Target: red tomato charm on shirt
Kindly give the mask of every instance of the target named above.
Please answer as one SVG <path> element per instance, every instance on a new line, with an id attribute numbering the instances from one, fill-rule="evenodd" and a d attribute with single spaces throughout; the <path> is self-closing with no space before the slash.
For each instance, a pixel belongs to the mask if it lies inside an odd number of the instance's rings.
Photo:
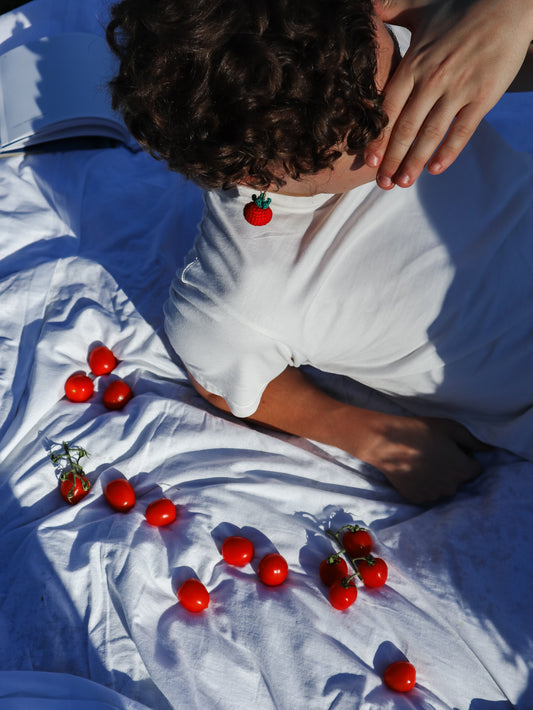
<path id="1" fill-rule="evenodd" d="M 270 207 L 271 199 L 266 197 L 265 193 L 263 191 L 259 196 L 255 195 L 252 196 L 252 201 L 246 204 L 243 210 L 244 217 L 248 223 L 254 226 L 263 226 L 272 220 L 272 211 Z"/>
<path id="2" fill-rule="evenodd" d="M 416 683 L 416 670 L 414 666 L 407 661 L 397 661 L 397 662 L 390 664 L 385 671 L 384 676 L 384 682 L 389 688 L 398 692 L 406 692 L 413 688 Z"/>
<path id="3" fill-rule="evenodd" d="M 127 383 L 122 380 L 116 380 L 107 386 L 103 395 L 103 402 L 106 407 L 111 410 L 120 410 L 130 401 L 133 396 L 133 392 Z"/>
<path id="4" fill-rule="evenodd" d="M 94 348 L 89 354 L 88 363 L 91 370 L 94 375 L 99 376 L 107 374 L 113 370 L 116 367 L 117 361 L 114 355 L 110 349 L 102 345 Z"/>
<path id="5" fill-rule="evenodd" d="M 83 402 L 89 399 L 93 393 L 94 389 L 94 384 L 91 378 L 84 374 L 80 373 L 75 373 L 66 380 L 64 388 L 66 397 L 71 401 L 76 402 Z"/>
<path id="6" fill-rule="evenodd" d="M 178 590 L 177 595 L 179 603 L 186 609 L 191 612 L 196 613 L 200 612 L 208 607 L 210 599 L 209 593 L 204 585 L 198 580 L 194 578 L 190 578 L 183 583 Z"/>
<path id="7" fill-rule="evenodd" d="M 109 505 L 117 512 L 128 512 L 135 505 L 136 499 L 134 490 L 130 483 L 125 479 L 120 478 L 111 481 L 107 484 L 104 490 L 104 495 Z"/>
<path id="8" fill-rule="evenodd" d="M 74 505 L 80 502 L 88 493 L 90 489 L 90 482 L 84 474 L 72 471 L 66 471 L 61 475 L 60 484 L 60 493 L 65 502 Z"/>
<path id="9" fill-rule="evenodd" d="M 264 556 L 258 565 L 258 575 L 261 582 L 269 586 L 276 586 L 282 584 L 288 576 L 288 565 L 285 559 L 278 553 L 270 553 Z"/>
<path id="10" fill-rule="evenodd" d="M 243 567 L 251 561 L 254 555 L 254 544 L 248 539 L 241 536 L 230 536 L 224 540 L 221 550 L 222 555 L 224 559 L 228 564 L 239 567 Z"/>
<path id="11" fill-rule="evenodd" d="M 367 560 L 363 560 L 357 564 L 359 574 L 360 574 L 366 587 L 373 588 L 377 588 L 383 586 L 386 582 L 388 575 L 388 567 L 384 560 L 380 558 L 368 558 Z"/>
<path id="12" fill-rule="evenodd" d="M 167 525 L 175 521 L 177 516 L 177 512 L 176 507 L 172 501 L 166 498 L 162 498 L 152 502 L 147 507 L 145 513 L 145 517 L 148 523 L 153 526 L 160 527 Z"/>

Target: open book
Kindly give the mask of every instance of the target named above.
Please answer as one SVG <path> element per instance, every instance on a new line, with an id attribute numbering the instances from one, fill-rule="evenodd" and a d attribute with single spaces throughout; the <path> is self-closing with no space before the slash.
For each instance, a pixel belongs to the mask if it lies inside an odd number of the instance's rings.
<path id="1" fill-rule="evenodd" d="M 137 150 L 139 146 L 130 135 L 118 114 L 112 110 L 106 84 L 113 75 L 113 56 L 103 37 L 93 34 L 76 32 L 47 37 L 17 47 L 0 56 L 0 153 L 16 152 L 46 142 L 75 137 L 98 136 L 120 141 Z"/>

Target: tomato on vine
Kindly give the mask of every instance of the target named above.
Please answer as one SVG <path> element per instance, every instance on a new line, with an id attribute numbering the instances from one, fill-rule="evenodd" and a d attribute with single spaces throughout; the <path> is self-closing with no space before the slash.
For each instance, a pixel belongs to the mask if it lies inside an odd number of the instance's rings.
<path id="1" fill-rule="evenodd" d="M 110 373 L 117 366 L 117 361 L 114 355 L 110 349 L 103 345 L 94 348 L 89 354 L 88 361 L 89 366 L 94 375 L 98 376 Z"/>
<path id="2" fill-rule="evenodd" d="M 334 582 L 339 581 L 348 576 L 348 567 L 346 561 L 341 557 L 336 554 L 325 559 L 320 563 L 319 572 L 320 579 L 326 586 L 330 587 Z"/>
<path id="3" fill-rule="evenodd" d="M 388 567 L 384 560 L 380 558 L 370 557 L 357 563 L 358 572 L 366 586 L 370 588 L 377 588 L 382 586 L 386 583 L 388 575 Z"/>
<path id="4" fill-rule="evenodd" d="M 91 378 L 82 373 L 75 373 L 70 375 L 66 381 L 64 387 L 66 397 L 71 401 L 76 402 L 83 402 L 89 399 L 93 393 L 94 389 L 94 384 Z"/>
<path id="5" fill-rule="evenodd" d="M 61 495 L 66 502 L 73 505 L 76 504 L 86 496 L 90 490 L 91 484 L 79 462 L 81 458 L 86 457 L 88 454 L 81 446 L 72 446 L 64 441 L 59 446 L 59 450 L 50 452 L 50 459 L 55 465 L 66 459 L 67 464 L 60 473 L 59 479 L 60 483 L 59 488 Z"/>
<path id="6" fill-rule="evenodd" d="M 347 553 L 352 557 L 356 558 L 363 557 L 367 557 L 370 553 L 372 549 L 372 540 L 367 530 L 359 528 L 354 530 L 347 530 L 342 537 L 342 544 Z"/>
<path id="7" fill-rule="evenodd" d="M 135 505 L 136 499 L 135 493 L 131 484 L 128 480 L 121 478 L 110 481 L 104 489 L 104 495 L 109 505 L 117 512 L 128 512 Z"/>
<path id="8" fill-rule="evenodd" d="M 254 544 L 248 539 L 241 536 L 230 536 L 225 539 L 222 545 L 221 552 L 224 559 L 228 564 L 239 567 L 245 566 L 247 564 L 251 561 L 254 555 Z"/>
<path id="9" fill-rule="evenodd" d="M 209 593 L 204 585 L 198 580 L 194 578 L 189 578 L 178 589 L 177 595 L 179 603 L 186 609 L 191 612 L 196 613 L 200 612 L 208 607 L 210 599 Z"/>
<path id="10" fill-rule="evenodd" d="M 416 670 L 414 666 L 407 661 L 398 661 L 389 665 L 385 671 L 383 679 L 386 685 L 393 690 L 400 692 L 406 692 L 413 688 L 416 683 Z"/>
<path id="11" fill-rule="evenodd" d="M 160 527 L 167 525 L 175 521 L 177 516 L 177 512 L 176 507 L 172 501 L 166 498 L 161 498 L 149 504 L 146 509 L 145 513 L 145 517 L 148 523 L 153 526 Z"/>
<path id="12" fill-rule="evenodd" d="M 350 579 L 336 580 L 331 586 L 329 592 L 329 600 L 331 605 L 338 610 L 345 610 L 355 602 L 357 597 L 358 591 L 354 582 Z"/>
<path id="13" fill-rule="evenodd" d="M 86 476 L 74 471 L 67 471 L 61 474 L 60 483 L 60 493 L 65 502 L 74 505 L 78 503 L 89 493 L 90 487 L 90 483 Z"/>
<path id="14" fill-rule="evenodd" d="M 288 576 L 288 565 L 285 559 L 278 553 L 269 553 L 263 557 L 258 566 L 258 575 L 261 582 L 269 586 L 276 586 L 282 584 Z"/>
<path id="15" fill-rule="evenodd" d="M 133 396 L 133 392 L 127 383 L 122 380 L 115 380 L 114 382 L 110 383 L 103 393 L 103 402 L 106 407 L 111 410 L 120 410 L 130 401 Z"/>

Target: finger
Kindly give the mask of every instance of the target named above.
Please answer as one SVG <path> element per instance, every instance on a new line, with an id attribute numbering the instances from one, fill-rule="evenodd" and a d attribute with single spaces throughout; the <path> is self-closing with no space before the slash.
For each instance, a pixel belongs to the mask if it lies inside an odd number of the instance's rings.
<path id="1" fill-rule="evenodd" d="M 456 110 L 455 106 L 450 106 L 444 99 L 437 102 L 430 111 L 426 119 L 420 128 L 416 138 L 393 176 L 393 181 L 401 187 L 409 187 L 414 183 L 447 134 L 455 119 Z"/>
<path id="2" fill-rule="evenodd" d="M 377 178 L 379 185 L 386 188 L 388 181 L 392 182 L 404 160 L 411 150 L 423 127 L 425 119 L 434 110 L 436 100 L 430 94 L 413 94 L 390 130 L 390 136 L 384 153 L 380 162 Z M 439 136 L 428 136 L 435 148 L 445 134 L 445 130 L 440 124 L 437 129 L 440 134 Z M 429 152 L 423 163 L 422 167 L 431 155 Z M 417 156 L 421 155 L 421 150 L 417 148 Z M 422 161 L 420 157 L 416 157 L 417 162 Z M 433 131 L 436 126 L 433 122 Z"/>
<path id="3" fill-rule="evenodd" d="M 387 148 L 391 134 L 397 120 L 401 113 L 404 106 L 409 99 L 413 88 L 413 81 L 408 73 L 404 78 L 401 65 L 387 85 L 383 105 L 384 111 L 388 118 L 388 123 L 378 138 L 373 141 L 365 148 L 364 157 L 366 164 L 370 167 L 378 167 L 382 160 Z"/>
<path id="4" fill-rule="evenodd" d="M 472 107 L 465 107 L 458 114 L 455 120 L 451 126 L 446 137 L 429 162 L 427 168 L 430 173 L 435 174 L 439 174 L 445 171 L 455 160 L 464 148 L 476 130 L 481 120 L 480 112 Z"/>

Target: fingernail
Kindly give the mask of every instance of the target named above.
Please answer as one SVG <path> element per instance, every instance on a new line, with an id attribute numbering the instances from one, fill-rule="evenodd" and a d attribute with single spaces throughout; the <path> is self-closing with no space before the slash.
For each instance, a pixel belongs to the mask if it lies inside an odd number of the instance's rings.
<path id="1" fill-rule="evenodd" d="M 377 182 L 379 186 L 385 189 L 387 189 L 391 187 L 393 187 L 393 183 L 391 179 L 389 177 L 385 176 L 378 175 L 377 178 Z"/>
<path id="2" fill-rule="evenodd" d="M 431 162 L 428 167 L 428 171 L 435 174 L 441 172 L 441 171 L 443 167 L 441 163 L 439 162 Z"/>
<path id="3" fill-rule="evenodd" d="M 378 155 L 374 153 L 370 153 L 366 156 L 365 160 L 366 164 L 370 167 L 378 167 L 380 160 Z"/>
<path id="4" fill-rule="evenodd" d="M 400 186 L 407 187 L 411 184 L 411 179 L 409 175 L 405 173 L 400 173 L 395 180 L 396 184 Z"/>

